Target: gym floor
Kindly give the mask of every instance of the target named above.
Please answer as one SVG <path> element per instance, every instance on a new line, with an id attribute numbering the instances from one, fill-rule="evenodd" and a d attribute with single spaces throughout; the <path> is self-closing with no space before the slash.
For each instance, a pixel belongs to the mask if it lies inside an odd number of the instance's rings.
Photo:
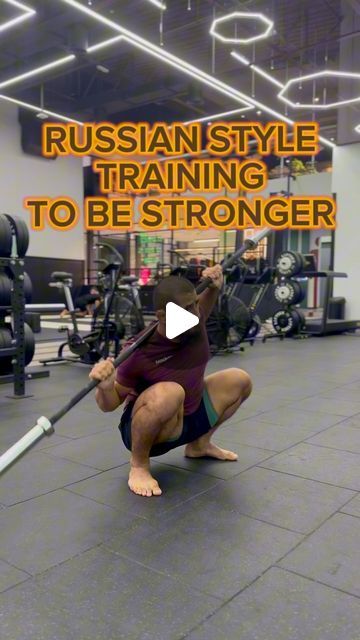
<path id="1" fill-rule="evenodd" d="M 360 601 L 360 342 L 354 335 L 294 341 L 273 339 L 238 354 L 215 357 L 209 364 L 209 372 L 233 366 L 244 368 L 253 376 L 254 394 L 225 427 L 220 427 L 216 441 L 239 452 L 237 463 L 186 460 L 179 449 L 153 461 L 153 471 L 163 490 L 163 497 L 147 499 L 135 496 L 127 488 L 128 456 L 117 430 L 119 415 L 99 413 L 93 397 L 87 397 L 57 425 L 56 434 L 43 440 L 0 479 L 0 540 L 1 640 L 105 640 L 273 640 L 354 640 L 359 637 Z M 38 415 L 49 415 L 87 382 L 88 367 L 67 364 L 52 367 L 50 378 L 29 382 L 27 389 L 34 397 L 17 401 L 7 399 L 10 387 L 0 387 L 0 444 L 2 452 L 32 427 Z"/>

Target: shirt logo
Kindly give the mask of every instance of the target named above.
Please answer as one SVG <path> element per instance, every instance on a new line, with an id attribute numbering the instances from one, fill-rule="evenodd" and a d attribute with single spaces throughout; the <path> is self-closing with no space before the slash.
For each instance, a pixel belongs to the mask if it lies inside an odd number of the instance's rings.
<path id="1" fill-rule="evenodd" d="M 165 362 L 174 356 L 172 355 L 170 355 L 168 356 L 155 361 L 155 364 L 160 364 Z"/>

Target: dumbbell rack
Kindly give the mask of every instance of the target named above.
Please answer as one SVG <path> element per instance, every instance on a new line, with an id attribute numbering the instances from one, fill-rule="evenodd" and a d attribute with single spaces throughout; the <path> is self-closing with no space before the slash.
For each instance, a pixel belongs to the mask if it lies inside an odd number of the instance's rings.
<path id="1" fill-rule="evenodd" d="M 13 320 L 12 326 L 14 335 L 11 347 L 0 348 L 0 359 L 4 357 L 13 357 L 13 373 L 0 376 L 0 384 L 14 382 L 14 394 L 11 398 L 18 399 L 26 397 L 25 392 L 25 380 L 29 379 L 48 376 L 49 372 L 45 370 L 35 371 L 29 373 L 25 371 L 25 330 L 24 326 L 25 320 L 24 270 L 24 259 L 13 257 L 0 257 L 0 269 L 6 269 L 11 275 L 13 285 L 11 295 L 11 309 L 7 306 L 0 306 L 0 329 L 1 327 L 1 320 L 7 315 L 11 313 Z"/>

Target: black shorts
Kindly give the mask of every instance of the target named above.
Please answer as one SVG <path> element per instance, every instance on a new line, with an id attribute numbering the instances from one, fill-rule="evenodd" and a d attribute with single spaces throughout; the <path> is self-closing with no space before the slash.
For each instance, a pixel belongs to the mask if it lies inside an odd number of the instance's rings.
<path id="1" fill-rule="evenodd" d="M 152 457 L 162 455 L 173 449 L 193 441 L 205 434 L 214 426 L 218 420 L 218 416 L 213 406 L 207 391 L 205 387 L 200 404 L 197 410 L 191 414 L 183 416 L 183 429 L 181 435 L 175 439 L 156 444 L 152 448 L 149 455 Z M 128 403 L 122 415 L 119 427 L 125 447 L 130 451 L 132 446 L 131 439 L 131 416 L 135 401 Z"/>

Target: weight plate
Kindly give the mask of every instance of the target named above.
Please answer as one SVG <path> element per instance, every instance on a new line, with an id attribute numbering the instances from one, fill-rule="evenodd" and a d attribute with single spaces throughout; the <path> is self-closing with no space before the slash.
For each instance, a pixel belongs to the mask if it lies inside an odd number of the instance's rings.
<path id="1" fill-rule="evenodd" d="M 286 310 L 280 310 L 275 313 L 272 319 L 272 323 L 274 328 L 277 333 L 284 335 L 290 335 L 292 331 L 293 327 L 293 319 L 290 311 Z"/>
<path id="2" fill-rule="evenodd" d="M 299 282 L 294 280 L 287 280 L 283 279 L 274 289 L 274 295 L 277 301 L 282 304 L 286 304 L 290 305 L 299 304 L 303 300 L 305 296 L 305 292 L 303 288 Z"/>
<path id="3" fill-rule="evenodd" d="M 6 216 L 0 213 L 0 257 L 10 257 L 12 250 L 12 232 L 11 228 L 10 223 Z"/>
<path id="4" fill-rule="evenodd" d="M 28 249 L 29 243 L 29 231 L 27 226 L 24 220 L 17 216 L 11 216 L 5 213 L 5 216 L 8 220 L 12 229 L 12 233 L 16 238 L 17 255 L 21 258 L 25 256 Z"/>
<path id="5" fill-rule="evenodd" d="M 292 285 L 292 281 L 283 281 L 277 285 L 274 290 L 274 294 L 275 298 L 279 303 L 284 304 L 290 304 L 292 300 L 294 291 Z"/>
<path id="6" fill-rule="evenodd" d="M 0 328 L 0 350 L 5 348 L 9 348 L 13 345 L 11 343 L 12 339 L 12 335 L 8 327 L 10 325 L 6 324 Z M 12 358 L 11 356 L 5 357 L 1 357 L 0 353 L 0 375 L 4 375 L 11 374 L 13 369 L 11 362 Z"/>
<path id="7" fill-rule="evenodd" d="M 32 282 L 28 274 L 25 271 L 24 276 L 24 292 L 25 300 L 26 304 L 27 304 L 31 303 L 32 299 L 32 293 L 33 289 L 32 286 Z"/>
<path id="8" fill-rule="evenodd" d="M 273 315 L 272 322 L 273 326 L 276 332 L 280 334 L 290 336 L 300 332 L 304 325 L 304 318 L 303 314 L 296 309 L 290 310 L 280 310 Z"/>
<path id="9" fill-rule="evenodd" d="M 291 251 L 283 251 L 279 256 L 276 262 L 276 269 L 279 274 L 286 277 L 290 277 L 298 274 L 303 268 L 305 263 L 302 254 L 297 252 Z"/>
<path id="10" fill-rule="evenodd" d="M 34 334 L 31 328 L 28 324 L 24 323 L 25 343 L 25 365 L 28 365 L 32 360 L 34 356 L 35 348 L 35 341 Z"/>
<path id="11" fill-rule="evenodd" d="M 297 281 L 292 281 L 292 283 L 294 291 L 293 299 L 291 304 L 295 305 L 300 303 L 304 300 L 305 296 L 305 291 L 301 283 Z"/>
<path id="12" fill-rule="evenodd" d="M 72 353 L 80 357 L 84 356 L 90 349 L 90 347 L 88 343 L 84 341 L 82 337 L 78 334 L 73 334 L 69 337 L 68 344 L 69 348 Z"/>
<path id="13" fill-rule="evenodd" d="M 8 307 L 11 306 L 11 296 L 12 282 L 10 278 L 4 273 L 0 273 L 0 306 Z"/>
<path id="14" fill-rule="evenodd" d="M 9 307 L 11 306 L 11 294 L 13 283 L 12 279 L 8 277 L 6 273 L 2 272 L 0 275 L 0 306 Z M 31 303 L 32 295 L 32 283 L 30 278 L 27 273 L 24 273 L 24 294 L 26 304 Z"/>
<path id="15" fill-rule="evenodd" d="M 33 359 L 35 348 L 35 342 L 34 335 L 30 327 L 25 322 L 24 329 L 25 366 L 29 364 Z M 0 348 L 10 348 L 12 346 L 13 335 L 11 325 L 7 322 L 0 330 Z M 0 375 L 5 375 L 13 373 L 12 359 L 16 356 L 8 356 L 4 358 L 0 357 Z"/>

